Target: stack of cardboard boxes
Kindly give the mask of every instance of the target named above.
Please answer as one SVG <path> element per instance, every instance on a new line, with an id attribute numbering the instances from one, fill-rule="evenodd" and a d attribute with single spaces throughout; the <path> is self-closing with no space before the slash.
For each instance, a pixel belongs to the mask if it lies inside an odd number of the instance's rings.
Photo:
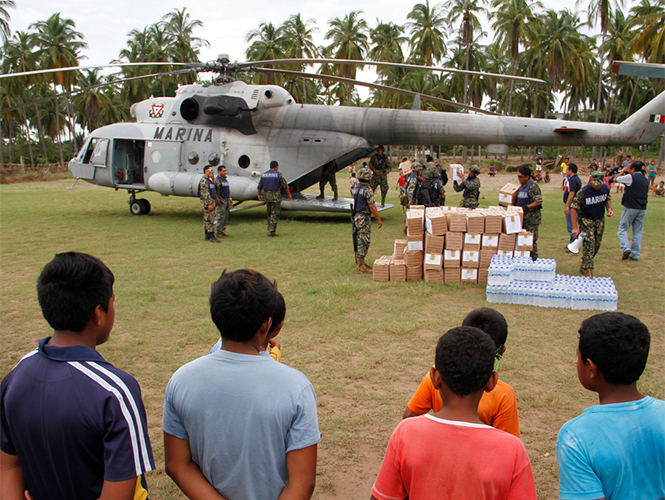
<path id="1" fill-rule="evenodd" d="M 393 280 L 398 281 L 424 280 L 428 282 L 449 283 L 487 283 L 488 270 L 493 255 L 498 253 L 512 256 L 517 255 L 528 256 L 533 244 L 533 234 L 522 230 L 522 209 L 514 206 L 503 207 L 497 206 L 484 209 L 470 209 L 454 207 L 433 207 L 411 206 L 406 215 L 407 234 L 406 239 L 395 240 L 393 256 L 384 256 L 374 262 L 374 280 L 379 281 Z"/>

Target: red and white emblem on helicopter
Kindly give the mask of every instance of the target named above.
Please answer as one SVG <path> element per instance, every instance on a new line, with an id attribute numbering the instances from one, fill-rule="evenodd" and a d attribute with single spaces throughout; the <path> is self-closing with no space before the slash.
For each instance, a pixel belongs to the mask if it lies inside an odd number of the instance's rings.
<path id="1" fill-rule="evenodd" d="M 152 118 L 161 118 L 163 114 L 164 110 L 164 105 L 153 104 L 149 112 L 149 117 Z"/>

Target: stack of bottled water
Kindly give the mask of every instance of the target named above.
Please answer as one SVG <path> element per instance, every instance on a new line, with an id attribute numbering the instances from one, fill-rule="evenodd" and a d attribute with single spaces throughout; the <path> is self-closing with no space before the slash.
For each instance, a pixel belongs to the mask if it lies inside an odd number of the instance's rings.
<path id="1" fill-rule="evenodd" d="M 575 310 L 594 310 L 613 311 L 617 309 L 618 294 L 611 278 L 594 278 L 560 275 L 555 275 L 556 265 L 553 259 L 538 259 L 535 263 L 529 258 L 520 257 L 512 258 L 495 254 L 488 272 L 488 283 L 486 291 L 488 302 L 499 303 L 507 303 L 545 307 L 567 308 Z"/>
<path id="2" fill-rule="evenodd" d="M 511 257 L 504 255 L 493 255 L 491 263 L 488 272 L 488 285 L 508 284 L 512 281 L 518 280 L 523 281 L 551 281 L 555 279 L 556 273 L 556 261 L 553 259 L 539 259 L 535 262 L 529 257 Z"/>

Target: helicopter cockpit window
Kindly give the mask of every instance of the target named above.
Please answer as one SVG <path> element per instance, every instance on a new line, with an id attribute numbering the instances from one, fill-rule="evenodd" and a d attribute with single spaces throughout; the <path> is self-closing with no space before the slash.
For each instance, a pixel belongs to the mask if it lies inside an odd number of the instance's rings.
<path id="1" fill-rule="evenodd" d="M 247 155 L 243 155 L 239 157 L 238 162 L 239 166 L 244 169 L 248 168 L 251 162 L 249 157 Z"/>
<path id="2" fill-rule="evenodd" d="M 93 148 L 92 155 L 89 162 L 96 166 L 101 167 L 107 166 L 106 165 L 107 152 L 109 141 L 108 139 L 93 139 L 91 142 L 90 147 Z"/>
<path id="3" fill-rule="evenodd" d="M 208 158 L 208 163 L 213 166 L 217 166 L 219 164 L 220 160 L 220 155 L 217 153 L 211 153 Z"/>
<path id="4" fill-rule="evenodd" d="M 195 165 L 197 164 L 199 160 L 199 156 L 198 153 L 194 152 L 191 152 L 188 157 L 188 161 L 191 165 Z"/>

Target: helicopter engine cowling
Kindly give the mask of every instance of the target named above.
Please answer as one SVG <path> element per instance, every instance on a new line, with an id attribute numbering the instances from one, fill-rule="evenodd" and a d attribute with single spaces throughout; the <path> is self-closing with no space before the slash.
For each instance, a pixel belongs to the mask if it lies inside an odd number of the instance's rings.
<path id="1" fill-rule="evenodd" d="M 176 172 L 162 171 L 154 174 L 149 177 L 146 182 L 146 187 L 152 190 L 165 195 L 171 195 L 197 197 L 199 196 L 199 183 L 204 174 L 198 173 Z"/>

